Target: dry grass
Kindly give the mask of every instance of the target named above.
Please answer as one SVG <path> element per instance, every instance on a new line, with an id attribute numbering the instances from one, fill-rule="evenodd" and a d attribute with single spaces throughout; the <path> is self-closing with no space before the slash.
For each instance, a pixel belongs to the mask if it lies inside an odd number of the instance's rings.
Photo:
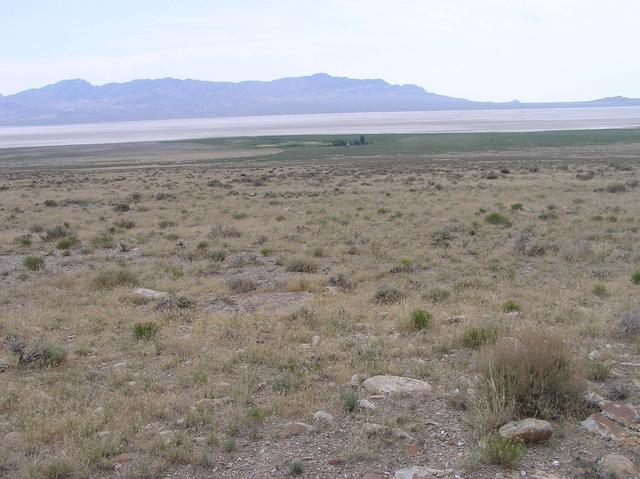
<path id="1" fill-rule="evenodd" d="M 341 397 L 341 387 L 356 373 L 409 375 L 428 379 L 438 399 L 457 383 L 478 386 L 472 361 L 476 352 L 460 343 L 466 330 L 495 325 L 498 337 L 537 327 L 564 334 L 566 342 L 539 334 L 522 338 L 523 350 L 483 349 L 496 335 L 475 335 L 468 345 L 480 347 L 483 394 L 477 399 L 487 418 L 477 429 L 494 428 L 507 419 L 527 414 L 549 418 L 573 409 L 581 389 L 578 359 L 606 340 L 631 354 L 635 323 L 620 316 L 634 308 L 629 293 L 639 237 L 637 190 L 626 182 L 638 173 L 638 165 L 629 161 L 630 172 L 608 163 L 615 151 L 533 149 L 504 156 L 461 154 L 448 161 L 406 155 L 286 164 L 251 163 L 205 167 L 4 172 L 0 178 L 1 216 L 0 360 L 11 366 L 0 375 L 0 439 L 10 432 L 18 433 L 0 467 L 10 477 L 112 477 L 114 456 L 128 451 L 136 457 L 122 469 L 131 477 L 158 477 L 187 463 L 198 470 L 250 455 L 249 450 L 287 447 L 279 425 L 286 420 L 312 421 L 315 410 L 329 410 L 345 428 L 353 476 L 368 464 L 385 468 L 403 454 L 387 455 L 392 445 L 376 441 L 362 445 L 355 431 L 365 415 L 351 411 L 354 398 Z M 5 340 L 16 337 L 30 349 L 39 344 L 57 345 L 67 351 L 64 360 L 41 367 L 21 367 Z M 378 421 L 409 415 L 404 427 L 425 436 L 422 406 L 397 402 L 399 410 L 379 412 Z M 144 298 L 131 293 L 134 285 L 167 293 L 165 300 Z M 35 271 L 22 264 L 25 256 L 42 256 L 45 268 Z M 578 179 L 588 160 L 563 160 L 572 156 L 588 159 L 591 179 Z M 241 304 L 237 297 L 260 297 L 260 304 Z M 510 171 L 488 181 L 488 173 L 505 167 Z M 57 250 L 56 241 L 73 237 L 75 242 Z M 607 185 L 625 183 L 612 195 Z M 315 334 L 322 338 L 318 346 L 309 347 Z M 503 306 L 516 299 L 518 308 Z"/>

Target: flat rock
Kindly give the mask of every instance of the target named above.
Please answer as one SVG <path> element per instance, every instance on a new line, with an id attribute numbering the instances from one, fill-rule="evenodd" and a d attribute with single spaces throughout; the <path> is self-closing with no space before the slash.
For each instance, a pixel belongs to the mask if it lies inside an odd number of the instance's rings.
<path id="1" fill-rule="evenodd" d="M 596 413 L 588 417 L 588 418 L 581 422 L 581 426 L 588 431 L 608 439 L 613 439 L 624 440 L 628 434 L 624 427 L 623 427 L 606 416 L 600 413 Z"/>
<path id="2" fill-rule="evenodd" d="M 364 399 L 360 399 L 357 404 L 357 406 L 361 409 L 372 410 L 376 409 L 376 407 L 373 403 L 368 400 Z"/>
<path id="3" fill-rule="evenodd" d="M 394 475 L 394 479 L 422 479 L 438 477 L 444 477 L 448 475 L 451 471 L 440 470 L 425 466 L 416 466 L 407 468 L 396 471 Z"/>
<path id="4" fill-rule="evenodd" d="M 285 424 L 284 424 L 283 428 L 286 434 L 289 436 L 299 435 L 304 434 L 313 430 L 312 426 L 306 424 L 301 422 L 290 422 Z"/>
<path id="5" fill-rule="evenodd" d="M 639 429 L 640 425 L 638 422 L 639 416 L 637 410 L 631 405 L 614 402 L 608 402 L 600 406 L 603 412 L 607 417 L 624 426 L 633 429 Z"/>
<path id="6" fill-rule="evenodd" d="M 318 421 L 331 422 L 334 420 L 334 417 L 330 414 L 324 411 L 317 411 L 314 415 L 314 420 Z"/>
<path id="7" fill-rule="evenodd" d="M 554 430 L 552 425 L 546 421 L 532 418 L 528 418 L 523 420 L 510 422 L 502 426 L 498 432 L 503 437 L 513 439 L 518 439 L 528 444 L 533 443 L 537 443 L 545 441 L 550 438 Z"/>
<path id="8" fill-rule="evenodd" d="M 166 292 L 161 292 L 150 289 L 144 288 L 137 288 L 133 290 L 133 293 L 141 296 L 146 298 L 159 299 L 167 297 L 168 293 Z"/>
<path id="9" fill-rule="evenodd" d="M 618 454 L 610 454 L 603 457 L 598 463 L 598 472 L 601 479 L 635 479 L 640 477 L 637 469 L 631 461 L 625 456 Z"/>
<path id="10" fill-rule="evenodd" d="M 368 390 L 376 394 L 393 393 L 409 394 L 422 393 L 429 393 L 432 389 L 431 385 L 426 382 L 420 380 L 407 377 L 384 375 L 369 377 L 363 383 L 364 387 Z"/>

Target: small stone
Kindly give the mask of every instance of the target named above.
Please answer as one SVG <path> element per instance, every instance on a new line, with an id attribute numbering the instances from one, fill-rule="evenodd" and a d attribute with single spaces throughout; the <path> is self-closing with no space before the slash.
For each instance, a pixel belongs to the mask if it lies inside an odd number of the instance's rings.
<path id="1" fill-rule="evenodd" d="M 391 393 L 413 394 L 418 393 L 426 393 L 431 392 L 432 388 L 428 383 L 420 380 L 407 377 L 384 375 L 379 375 L 367 379 L 363 383 L 366 389 L 376 394 Z"/>
<path id="2" fill-rule="evenodd" d="M 357 404 L 360 409 L 372 410 L 376 409 L 376 407 L 373 403 L 368 400 L 364 399 L 360 399 Z"/>
<path id="3" fill-rule="evenodd" d="M 314 335 L 312 338 L 311 343 L 311 347 L 314 349 L 318 347 L 320 343 L 321 339 L 319 335 Z"/>
<path id="4" fill-rule="evenodd" d="M 312 427 L 304 423 L 300 422 L 289 422 L 284 425 L 283 428 L 286 434 L 290 436 L 299 435 L 312 431 Z"/>
<path id="5" fill-rule="evenodd" d="M 601 458 L 601 459 L 598 463 L 598 470 L 601 479 L 636 479 L 638 476 L 638 471 L 632 462 L 625 456 L 618 454 L 610 454 Z"/>
<path id="6" fill-rule="evenodd" d="M 447 322 L 451 324 L 455 324 L 460 323 L 466 321 L 466 317 L 463 315 L 454 315 L 447 319 Z"/>
<path id="7" fill-rule="evenodd" d="M 169 293 L 156 291 L 150 289 L 144 288 L 137 288 L 133 290 L 133 293 L 141 296 L 147 298 L 151 298 L 156 299 L 165 298 L 168 294 Z"/>
<path id="8" fill-rule="evenodd" d="M 510 422 L 502 426 L 498 432 L 502 437 L 514 439 L 519 439 L 525 443 L 537 443 L 545 441 L 550 438 L 554 431 L 553 427 L 549 422 L 532 418 L 528 418 L 523 420 Z"/>
<path id="9" fill-rule="evenodd" d="M 601 407 L 603 405 L 607 402 L 603 397 L 594 392 L 589 392 L 584 395 L 584 399 L 588 404 Z"/>
<path id="10" fill-rule="evenodd" d="M 419 454 L 420 452 L 420 448 L 416 445 L 412 443 L 409 443 L 405 444 L 405 451 L 408 456 L 415 456 Z"/>
<path id="11" fill-rule="evenodd" d="M 317 411 L 314 415 L 314 420 L 319 421 L 332 422 L 335 418 L 330 414 L 324 411 Z"/>

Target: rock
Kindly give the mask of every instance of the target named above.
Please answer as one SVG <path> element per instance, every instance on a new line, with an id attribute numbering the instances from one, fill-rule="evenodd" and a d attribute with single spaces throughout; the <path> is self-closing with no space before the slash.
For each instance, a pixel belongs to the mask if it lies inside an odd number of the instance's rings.
<path id="1" fill-rule="evenodd" d="M 314 415 L 314 420 L 318 421 L 331 422 L 334 420 L 334 417 L 330 414 L 324 411 L 317 411 Z"/>
<path id="2" fill-rule="evenodd" d="M 466 317 L 463 315 L 454 315 L 447 319 L 446 322 L 450 324 L 455 324 L 460 323 L 466 321 Z"/>
<path id="3" fill-rule="evenodd" d="M 588 431 L 599 435 L 605 438 L 622 440 L 628 435 L 625 429 L 621 426 L 602 414 L 598 413 L 588 416 L 588 418 L 581 422 L 581 426 Z"/>
<path id="4" fill-rule="evenodd" d="M 415 456 L 419 454 L 420 452 L 420 448 L 416 445 L 412 443 L 409 443 L 405 444 L 405 453 L 409 456 Z"/>
<path id="5" fill-rule="evenodd" d="M 286 434 L 289 436 L 299 435 L 307 433 L 314 429 L 310 426 L 301 422 L 291 422 L 284 424 L 283 428 Z"/>
<path id="6" fill-rule="evenodd" d="M 367 379 L 362 383 L 366 389 L 376 394 L 389 393 L 414 394 L 417 393 L 427 393 L 431 392 L 432 388 L 427 382 L 407 377 L 384 375 L 379 375 Z"/>
<path id="7" fill-rule="evenodd" d="M 602 359 L 602 353 L 598 350 L 592 350 L 589 354 L 588 356 L 589 360 L 594 361 L 598 361 Z"/>
<path id="8" fill-rule="evenodd" d="M 314 349 L 318 347 L 320 343 L 321 339 L 320 336 L 316 335 L 315 334 L 312 338 L 311 343 L 311 347 Z"/>
<path id="9" fill-rule="evenodd" d="M 357 404 L 360 409 L 372 410 L 376 409 L 376 407 L 373 403 L 368 400 L 364 399 L 360 399 Z"/>
<path id="10" fill-rule="evenodd" d="M 424 479 L 438 477 L 444 477 L 450 473 L 449 471 L 440 470 L 425 466 L 415 466 L 408 468 L 399 470 L 395 472 L 394 479 Z"/>
<path id="11" fill-rule="evenodd" d="M 638 423 L 639 415 L 636 409 L 631 405 L 614 402 L 607 402 L 601 406 L 603 413 L 608 417 L 618 423 L 626 427 L 637 430 L 640 429 L 640 424 Z"/>
<path id="12" fill-rule="evenodd" d="M 364 381 L 368 378 L 368 376 L 364 374 L 355 374 L 351 377 L 350 384 L 353 386 L 358 386 Z"/>
<path id="13" fill-rule="evenodd" d="M 554 473 L 551 473 L 537 469 L 536 469 L 526 476 L 532 479 L 564 479 L 563 477 L 558 475 Z"/>
<path id="14" fill-rule="evenodd" d="M 142 296 L 146 298 L 159 299 L 167 297 L 168 293 L 164 292 L 155 291 L 150 289 L 142 288 L 137 288 L 133 290 L 133 293 Z"/>
<path id="15" fill-rule="evenodd" d="M 638 471 L 632 462 L 625 456 L 618 454 L 610 454 L 603 457 L 598 463 L 598 471 L 601 479 L 634 479 L 638 478 Z"/>
<path id="16" fill-rule="evenodd" d="M 584 399 L 588 404 L 601 407 L 603 405 L 607 402 L 603 397 L 594 392 L 589 392 L 584 395 Z"/>
<path id="17" fill-rule="evenodd" d="M 510 422 L 502 426 L 498 432 L 503 437 L 513 439 L 518 439 L 527 444 L 542 442 L 550 438 L 554 431 L 553 427 L 549 422 L 532 418 L 528 418 L 523 420 Z"/>

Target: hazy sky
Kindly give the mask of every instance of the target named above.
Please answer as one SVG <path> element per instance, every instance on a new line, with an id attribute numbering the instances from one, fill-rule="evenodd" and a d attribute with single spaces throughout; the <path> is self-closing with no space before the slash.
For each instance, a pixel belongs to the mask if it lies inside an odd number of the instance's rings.
<path id="1" fill-rule="evenodd" d="M 640 97 L 640 0 L 198 0 L 0 0 L 0 93 L 7 94 L 69 78 L 83 78 L 97 84 L 141 78 L 169 77 L 237 81 L 249 79 L 264 80 L 322 72 L 357 78 L 381 78 L 394 83 L 414 83 L 437 93 L 479 100 L 509 101 L 578 100 L 617 95 Z"/>

